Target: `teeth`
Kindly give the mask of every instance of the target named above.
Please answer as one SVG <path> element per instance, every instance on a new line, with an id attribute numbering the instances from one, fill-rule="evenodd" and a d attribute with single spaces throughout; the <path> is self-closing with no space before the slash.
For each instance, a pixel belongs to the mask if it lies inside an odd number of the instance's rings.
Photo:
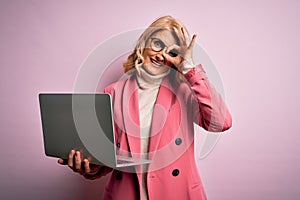
<path id="1" fill-rule="evenodd" d="M 158 66 L 159 66 L 163 65 L 159 63 L 152 59 L 151 58 L 152 63 Z"/>

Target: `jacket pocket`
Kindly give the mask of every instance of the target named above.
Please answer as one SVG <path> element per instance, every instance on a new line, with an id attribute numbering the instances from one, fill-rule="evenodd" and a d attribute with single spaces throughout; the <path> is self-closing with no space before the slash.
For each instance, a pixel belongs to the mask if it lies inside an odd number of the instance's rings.
<path id="1" fill-rule="evenodd" d="M 207 200 L 207 198 L 203 187 L 201 182 L 195 184 L 190 187 L 189 196 L 189 200 Z"/>

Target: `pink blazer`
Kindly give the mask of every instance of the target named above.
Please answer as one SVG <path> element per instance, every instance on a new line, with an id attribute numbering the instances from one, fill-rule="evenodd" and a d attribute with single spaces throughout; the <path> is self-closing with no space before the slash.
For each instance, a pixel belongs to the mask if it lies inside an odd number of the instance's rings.
<path id="1" fill-rule="evenodd" d="M 204 70 L 200 64 L 194 69 L 189 71 L 185 76 L 186 81 L 180 83 L 172 83 L 169 77 L 164 78 L 161 84 L 155 104 L 153 113 L 149 145 L 149 153 L 148 157 L 154 161 L 148 167 L 148 171 L 146 178 L 149 200 L 173 199 L 180 199 L 199 200 L 206 199 L 206 195 L 199 174 L 194 157 L 194 132 L 193 123 L 196 123 L 208 131 L 217 132 L 224 131 L 230 128 L 232 123 L 231 116 L 221 97 L 210 84 Z M 140 156 L 140 138 L 138 96 L 138 87 L 135 76 L 133 75 L 127 79 L 116 82 L 106 88 L 104 93 L 108 93 L 112 96 L 116 134 L 115 140 L 119 154 Z M 125 170 L 114 170 L 104 167 L 99 170 L 97 175 L 89 178 L 94 179 L 103 176 L 112 171 L 112 174 L 104 192 L 104 199 L 123 200 L 130 200 L 141 199 L 141 176 L 139 167 L 129 168 L 133 171 Z"/>

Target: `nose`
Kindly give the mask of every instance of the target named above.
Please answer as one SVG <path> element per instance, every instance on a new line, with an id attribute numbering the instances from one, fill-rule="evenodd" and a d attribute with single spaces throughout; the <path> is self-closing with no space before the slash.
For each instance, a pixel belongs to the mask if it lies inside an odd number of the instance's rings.
<path id="1" fill-rule="evenodd" d="M 157 53 L 156 56 L 156 60 L 159 61 L 164 61 L 164 57 L 161 53 Z"/>

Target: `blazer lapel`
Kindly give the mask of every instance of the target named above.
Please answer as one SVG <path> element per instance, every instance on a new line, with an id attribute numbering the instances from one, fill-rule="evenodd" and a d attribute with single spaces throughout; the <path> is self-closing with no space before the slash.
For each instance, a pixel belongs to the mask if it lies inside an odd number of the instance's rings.
<path id="1" fill-rule="evenodd" d="M 135 157 L 140 157 L 140 125 L 139 116 L 138 95 L 138 86 L 135 77 L 131 77 L 126 83 L 124 87 L 122 98 L 122 113 L 124 122 L 124 126 L 131 154 Z"/>

